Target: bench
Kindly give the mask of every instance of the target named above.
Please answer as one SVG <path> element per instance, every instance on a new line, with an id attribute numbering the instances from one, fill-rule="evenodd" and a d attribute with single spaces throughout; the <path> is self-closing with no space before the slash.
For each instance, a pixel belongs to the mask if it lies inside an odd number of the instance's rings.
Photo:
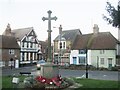
<path id="1" fill-rule="evenodd" d="M 30 72 L 20 72 L 21 75 L 25 74 L 30 75 L 32 73 Z"/>

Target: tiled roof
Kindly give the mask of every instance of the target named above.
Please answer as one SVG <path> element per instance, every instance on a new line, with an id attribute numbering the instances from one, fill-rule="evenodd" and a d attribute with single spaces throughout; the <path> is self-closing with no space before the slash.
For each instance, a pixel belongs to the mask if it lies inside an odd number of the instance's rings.
<path id="1" fill-rule="evenodd" d="M 89 49 L 111 49 L 109 50 L 114 49 L 116 49 L 116 44 L 120 42 L 109 32 L 99 32 L 98 34 L 94 35 L 93 33 L 91 34 L 86 34 L 81 36 L 77 36 L 77 37 L 72 47 L 72 50 L 84 49 L 88 48 Z"/>
<path id="2" fill-rule="evenodd" d="M 29 27 L 27 28 L 15 29 L 10 32 L 14 33 L 12 34 L 15 35 L 16 38 L 20 40 L 27 34 L 31 32 L 33 29 L 33 27 Z"/>
<path id="3" fill-rule="evenodd" d="M 8 36 L 0 35 L 0 41 L 3 43 L 0 44 L 0 48 L 9 49 L 20 49 L 20 48 L 15 38 L 16 37 Z"/>
<path id="4" fill-rule="evenodd" d="M 66 40 L 74 41 L 74 40 L 77 35 L 81 35 L 81 31 L 78 29 L 74 29 L 72 30 L 68 30 L 62 31 L 61 38 L 64 38 Z M 58 41 L 60 38 L 59 34 L 55 39 L 54 41 Z"/>

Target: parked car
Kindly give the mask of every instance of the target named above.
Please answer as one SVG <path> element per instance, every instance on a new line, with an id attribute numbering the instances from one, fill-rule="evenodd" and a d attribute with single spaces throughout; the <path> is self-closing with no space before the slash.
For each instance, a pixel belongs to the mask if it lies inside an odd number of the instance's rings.
<path id="1" fill-rule="evenodd" d="M 37 69 L 40 69 L 41 65 L 44 65 L 46 63 L 45 60 L 39 60 L 37 63 Z"/>

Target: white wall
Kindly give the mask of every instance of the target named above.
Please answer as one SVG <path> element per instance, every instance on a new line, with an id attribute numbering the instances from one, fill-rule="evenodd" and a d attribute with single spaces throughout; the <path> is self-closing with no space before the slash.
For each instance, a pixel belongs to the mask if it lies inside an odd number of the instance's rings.
<path id="1" fill-rule="evenodd" d="M 70 64 L 73 64 L 73 57 L 77 57 L 77 65 L 78 63 L 78 50 L 71 50 L 70 57 Z"/>
<path id="2" fill-rule="evenodd" d="M 116 47 L 117 51 L 116 52 L 117 55 L 120 55 L 120 44 L 117 44 Z"/>
<path id="3" fill-rule="evenodd" d="M 108 68 L 109 64 L 108 66 L 108 58 L 112 58 L 112 65 L 113 67 L 116 63 L 116 51 L 114 50 L 107 50 L 103 51 L 106 52 L 104 54 L 100 54 L 100 50 L 91 50 L 91 55 L 89 55 L 89 60 L 91 56 L 91 63 L 92 65 L 97 67 L 97 62 L 99 65 L 99 67 L 103 67 Z M 99 59 L 104 58 L 104 64 L 101 64 L 101 60 Z"/>
<path id="4" fill-rule="evenodd" d="M 70 64 L 73 64 L 73 57 L 76 57 L 77 61 L 77 65 L 81 64 L 79 62 L 79 58 L 77 57 L 86 57 L 86 54 L 79 54 L 79 50 L 71 50 L 70 59 Z M 90 64 L 90 61 L 88 61 L 88 64 Z"/>
<path id="5" fill-rule="evenodd" d="M 88 64 L 89 65 L 91 65 L 91 50 L 88 50 L 87 56 Z"/>
<path id="6" fill-rule="evenodd" d="M 96 67 L 101 67 L 108 68 L 109 67 L 108 62 L 108 58 L 112 58 L 112 66 L 114 67 L 115 64 L 116 66 L 116 50 L 104 50 L 104 54 L 100 54 L 100 50 L 88 50 L 87 59 L 88 57 L 87 61 L 88 59 L 88 64 L 91 65 L 95 66 Z M 79 65 L 79 61 L 78 57 L 80 56 L 82 55 L 80 55 L 78 50 L 71 50 L 70 59 L 70 64 L 73 64 L 73 57 L 76 57 L 77 59 L 77 65 Z M 104 58 L 104 64 L 101 64 L 101 60 L 99 59 Z M 86 56 L 84 53 L 82 56 Z"/>

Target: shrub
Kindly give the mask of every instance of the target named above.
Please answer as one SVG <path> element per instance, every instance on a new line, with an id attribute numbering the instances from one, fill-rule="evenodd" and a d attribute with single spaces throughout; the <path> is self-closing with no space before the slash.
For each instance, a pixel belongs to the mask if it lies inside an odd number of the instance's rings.
<path id="1" fill-rule="evenodd" d="M 119 67 L 117 66 L 115 66 L 110 69 L 113 71 L 118 71 Z"/>
<path id="2" fill-rule="evenodd" d="M 107 68 L 101 67 L 98 69 L 103 71 L 104 70 L 109 70 Z"/>

